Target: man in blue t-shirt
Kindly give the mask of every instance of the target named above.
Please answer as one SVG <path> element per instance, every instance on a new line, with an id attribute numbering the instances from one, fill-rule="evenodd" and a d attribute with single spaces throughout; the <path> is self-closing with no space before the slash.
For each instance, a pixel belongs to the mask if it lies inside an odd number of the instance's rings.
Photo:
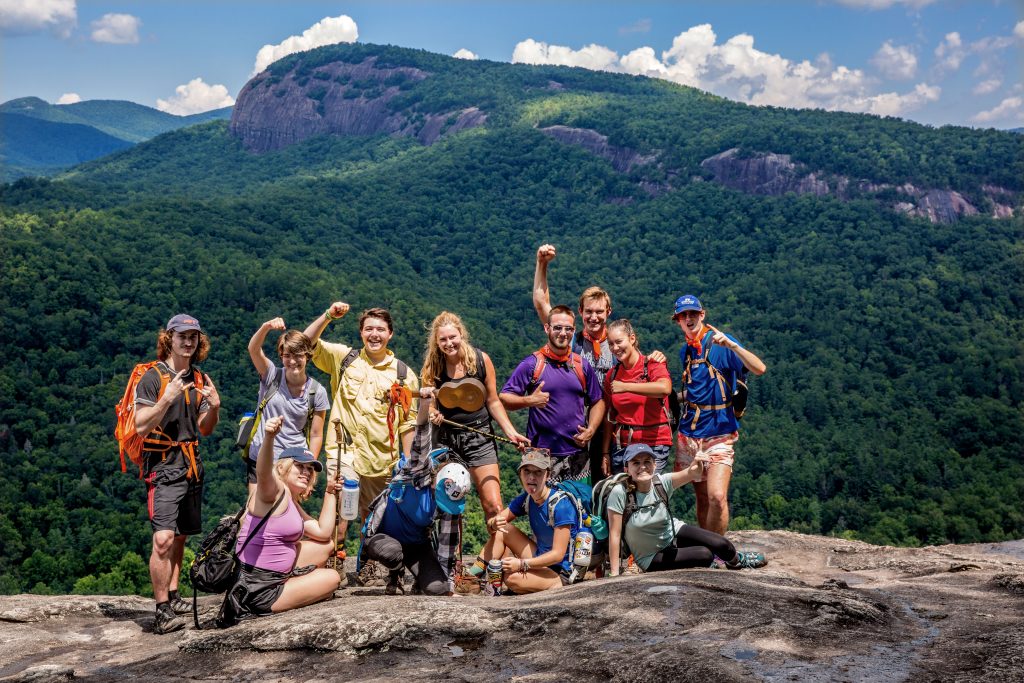
<path id="1" fill-rule="evenodd" d="M 679 354 L 684 369 L 683 382 L 685 397 L 679 428 L 675 472 L 688 466 L 696 459 L 706 463 L 703 478 L 694 482 L 698 522 L 702 528 L 724 535 L 729 522 L 728 491 L 734 459 L 734 445 L 738 438 L 739 427 L 732 403 L 737 377 L 747 371 L 757 375 L 763 375 L 767 367 L 760 358 L 740 345 L 736 339 L 704 323 L 706 313 L 697 297 L 687 294 L 676 299 L 673 317 L 684 334 L 686 342 Z"/>
<path id="2" fill-rule="evenodd" d="M 502 559 L 505 584 L 517 594 L 537 592 L 572 583 L 573 567 L 570 552 L 571 543 L 579 529 L 581 521 L 575 505 L 564 495 L 558 496 L 551 511 L 552 498 L 556 492 L 547 482 L 553 462 L 546 449 L 528 449 L 523 453 L 518 471 L 524 492 L 513 499 L 506 508 L 487 521 L 488 530 L 496 534 L 491 559 Z M 528 514 L 533 540 L 508 522 L 512 519 Z"/>

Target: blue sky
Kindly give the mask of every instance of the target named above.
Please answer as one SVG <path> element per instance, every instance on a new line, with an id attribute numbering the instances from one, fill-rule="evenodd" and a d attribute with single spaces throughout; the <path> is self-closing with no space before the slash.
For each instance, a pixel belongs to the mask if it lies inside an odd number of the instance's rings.
<path id="1" fill-rule="evenodd" d="M 800 2 L 456 2 L 321 2 L 253 0 L 0 0 L 0 101 L 33 94 L 51 102 L 96 99 L 126 99 L 177 113 L 190 113 L 229 104 L 253 72 L 261 47 L 268 56 L 261 63 L 297 47 L 352 40 L 414 47 L 451 55 L 462 49 L 474 57 L 499 61 L 568 64 L 664 78 L 753 104 L 820 108 L 898 116 L 934 125 L 950 124 L 1006 128 L 1024 126 L 1024 88 L 1021 76 L 1024 47 L 1024 3 L 992 0 L 823 0 Z"/>

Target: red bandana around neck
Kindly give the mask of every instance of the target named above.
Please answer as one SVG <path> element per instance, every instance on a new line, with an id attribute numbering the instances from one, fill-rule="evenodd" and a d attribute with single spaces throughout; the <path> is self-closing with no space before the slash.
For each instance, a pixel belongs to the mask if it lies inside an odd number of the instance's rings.
<path id="1" fill-rule="evenodd" d="M 687 335 L 686 340 L 687 346 L 695 349 L 696 354 L 698 357 L 702 355 L 702 341 L 709 329 L 707 325 L 702 325 L 701 329 L 694 339 L 692 339 Z"/>
<path id="2" fill-rule="evenodd" d="M 545 344 L 539 351 L 545 357 L 555 362 L 564 363 L 568 363 L 571 353 L 571 348 L 567 348 L 564 354 L 559 355 L 552 349 L 551 349 L 549 344 Z"/>
<path id="3" fill-rule="evenodd" d="M 582 334 L 583 338 L 592 343 L 595 358 L 601 358 L 601 344 L 607 337 L 607 327 L 604 327 L 599 337 L 591 337 L 585 329 L 583 330 Z"/>

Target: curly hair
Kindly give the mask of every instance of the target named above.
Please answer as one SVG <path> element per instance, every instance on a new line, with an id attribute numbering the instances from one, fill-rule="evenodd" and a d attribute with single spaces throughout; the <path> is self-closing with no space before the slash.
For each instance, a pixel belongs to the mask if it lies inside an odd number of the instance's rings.
<path id="1" fill-rule="evenodd" d="M 172 340 L 173 332 L 161 329 L 157 338 L 157 357 L 160 361 L 164 361 L 171 356 L 172 348 Z M 210 348 L 209 338 L 204 332 L 200 332 L 198 345 L 192 359 L 192 364 L 197 364 L 203 362 L 208 356 Z"/>
<path id="2" fill-rule="evenodd" d="M 284 485 L 284 481 L 288 474 L 295 465 L 295 460 L 291 457 L 279 459 L 274 465 L 274 473 L 276 478 Z M 317 472 L 313 471 L 312 476 L 310 477 L 308 486 L 298 497 L 298 503 L 305 502 L 311 495 L 315 487 L 318 476 Z"/>
<path id="3" fill-rule="evenodd" d="M 471 344 L 469 333 L 460 317 L 456 314 L 447 311 L 443 311 L 435 317 L 430 326 L 424 356 L 424 361 L 421 371 L 421 381 L 423 386 L 427 387 L 434 386 L 444 367 L 445 361 L 444 355 L 441 351 L 437 341 L 440 328 L 446 326 L 454 327 L 463 338 L 459 352 L 460 361 L 463 365 L 467 377 L 477 373 L 476 355 Z"/>

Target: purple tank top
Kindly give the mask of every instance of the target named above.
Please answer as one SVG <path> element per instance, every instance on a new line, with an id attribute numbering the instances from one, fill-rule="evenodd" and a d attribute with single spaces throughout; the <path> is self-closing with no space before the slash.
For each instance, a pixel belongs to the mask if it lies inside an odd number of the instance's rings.
<path id="1" fill-rule="evenodd" d="M 241 553 L 238 558 L 244 563 L 262 569 L 286 573 L 292 571 L 297 557 L 297 544 L 303 533 L 303 520 L 294 501 L 289 499 L 288 507 L 282 515 L 270 517 Z M 241 549 L 249 535 L 249 530 L 258 525 L 261 518 L 247 511 L 237 539 L 236 552 Z"/>

